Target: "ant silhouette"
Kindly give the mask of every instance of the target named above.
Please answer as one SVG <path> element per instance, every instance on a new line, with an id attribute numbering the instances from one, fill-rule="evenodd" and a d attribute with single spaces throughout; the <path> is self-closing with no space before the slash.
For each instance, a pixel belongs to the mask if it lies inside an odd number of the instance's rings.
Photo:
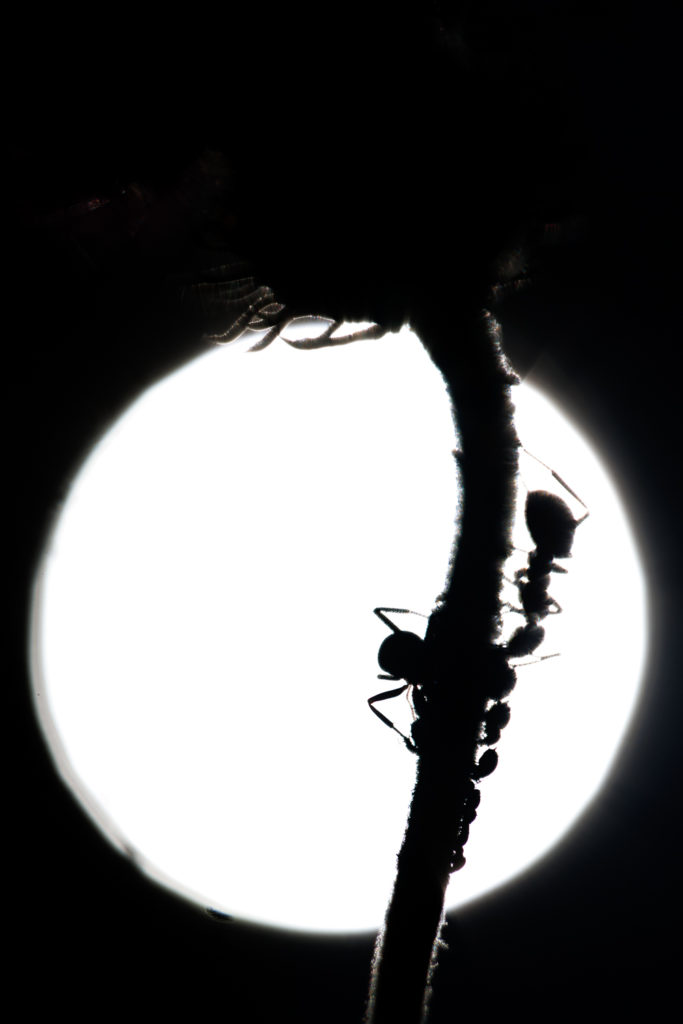
<path id="1" fill-rule="evenodd" d="M 576 529 L 588 517 L 589 512 L 582 500 L 555 471 L 550 470 L 553 476 L 586 510 L 585 515 L 576 520 L 567 504 L 558 496 L 542 490 L 531 491 L 527 497 L 525 509 L 525 521 L 535 547 L 529 555 L 528 565 L 515 573 L 514 581 L 518 591 L 521 608 L 512 609 L 524 616 L 527 622 L 514 632 L 504 647 L 508 658 L 518 658 L 533 654 L 543 641 L 546 632 L 539 622 L 548 615 L 561 612 L 561 606 L 549 594 L 551 573 L 567 573 L 566 569 L 557 564 L 556 559 L 570 558 Z M 540 459 L 535 460 L 549 469 Z"/>
<path id="2" fill-rule="evenodd" d="M 368 699 L 368 704 L 372 712 L 387 726 L 399 734 L 410 751 L 417 754 L 417 748 L 413 741 L 397 728 L 394 723 L 373 705 L 377 702 L 393 698 L 412 688 L 413 709 L 419 713 L 421 703 L 420 690 L 425 684 L 430 673 L 428 651 L 424 640 L 412 632 L 400 629 L 385 613 L 402 614 L 417 614 L 423 617 L 422 613 L 412 613 L 407 609 L 379 607 L 373 610 L 383 623 L 389 627 L 392 632 L 383 640 L 378 653 L 378 663 L 385 673 L 379 674 L 377 678 L 399 682 L 402 678 L 406 682 L 400 687 L 379 693 Z"/>

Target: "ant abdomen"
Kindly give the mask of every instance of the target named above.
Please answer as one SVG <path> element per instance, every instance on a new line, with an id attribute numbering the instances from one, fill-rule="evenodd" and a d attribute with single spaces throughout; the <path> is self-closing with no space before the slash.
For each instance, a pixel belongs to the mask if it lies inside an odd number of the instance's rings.
<path id="1" fill-rule="evenodd" d="M 518 628 L 512 635 L 505 646 L 507 657 L 512 658 L 518 658 L 525 657 L 532 654 L 539 647 L 543 640 L 545 635 L 545 631 L 543 627 L 537 623 L 530 622 L 526 625 Z"/>
<path id="2" fill-rule="evenodd" d="M 385 672 L 397 678 L 417 682 L 421 682 L 424 675 L 425 659 L 425 648 L 424 641 L 414 633 L 406 631 L 398 631 L 388 635 L 381 644 L 378 654 L 378 663 Z"/>
<path id="3" fill-rule="evenodd" d="M 570 557 L 574 534 L 579 521 L 575 520 L 567 504 L 557 496 L 545 491 L 531 491 L 527 497 L 525 515 L 527 527 L 537 549 L 551 561 L 556 558 L 565 558 Z"/>

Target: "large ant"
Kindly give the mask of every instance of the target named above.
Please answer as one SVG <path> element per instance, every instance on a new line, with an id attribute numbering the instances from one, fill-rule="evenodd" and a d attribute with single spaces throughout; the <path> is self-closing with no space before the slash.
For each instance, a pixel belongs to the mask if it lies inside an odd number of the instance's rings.
<path id="1" fill-rule="evenodd" d="M 378 663 L 386 671 L 377 678 L 395 681 L 406 680 L 401 686 L 379 693 L 368 699 L 369 708 L 383 723 L 401 736 L 409 750 L 414 753 L 419 752 L 416 743 L 399 730 L 394 723 L 374 706 L 376 702 L 391 699 L 410 689 L 414 710 L 418 715 L 424 706 L 424 690 L 430 680 L 432 668 L 427 643 L 416 634 L 399 628 L 385 613 L 406 614 L 415 614 L 406 609 L 379 607 L 373 611 L 392 631 L 383 641 L 378 652 Z M 497 673 L 495 686 L 489 696 L 494 703 L 483 715 L 481 745 L 489 746 L 497 742 L 510 717 L 509 707 L 500 700 L 509 694 L 514 684 L 514 671 L 501 661 L 501 672 Z M 478 780 L 492 773 L 497 763 L 497 755 L 492 751 L 486 751 L 472 769 L 471 778 Z"/>
<path id="2" fill-rule="evenodd" d="M 378 662 L 384 673 L 378 675 L 379 679 L 397 681 L 406 680 L 402 686 L 379 693 L 368 699 L 369 707 L 382 722 L 400 735 L 411 752 L 417 753 L 417 748 L 413 741 L 398 729 L 391 720 L 373 706 L 377 702 L 395 697 L 412 687 L 414 710 L 419 711 L 421 699 L 418 695 L 429 674 L 429 659 L 425 641 L 413 632 L 402 630 L 391 621 L 385 613 L 412 614 L 406 609 L 379 607 L 373 611 L 392 631 L 383 641 L 378 651 Z"/>
<path id="3" fill-rule="evenodd" d="M 567 573 L 566 569 L 557 564 L 556 559 L 570 557 L 575 530 L 589 515 L 588 510 L 580 519 L 575 519 L 566 503 L 557 496 L 545 491 L 538 490 L 528 493 L 525 509 L 525 521 L 535 546 L 529 557 L 528 566 L 516 572 L 514 580 L 518 590 L 521 608 L 516 610 L 525 616 L 526 623 L 512 634 L 505 647 L 508 658 L 518 658 L 532 654 L 543 641 L 545 632 L 539 621 L 548 615 L 560 612 L 562 607 L 548 593 L 551 573 Z M 586 508 L 581 500 L 555 472 L 551 471 L 564 488 Z"/>

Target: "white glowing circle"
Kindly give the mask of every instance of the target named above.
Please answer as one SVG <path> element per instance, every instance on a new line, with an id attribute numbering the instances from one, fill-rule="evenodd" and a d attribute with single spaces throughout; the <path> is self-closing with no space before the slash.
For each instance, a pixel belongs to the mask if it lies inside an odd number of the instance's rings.
<path id="1" fill-rule="evenodd" d="M 146 391 L 95 447 L 78 474 L 48 541 L 35 586 L 30 646 L 36 710 L 57 765 L 97 825 L 149 875 L 198 902 L 246 919 L 305 930 L 354 931 L 379 928 L 388 901 L 414 780 L 415 758 L 368 710 L 366 699 L 389 684 L 377 681 L 377 650 L 387 631 L 371 610 L 382 604 L 428 613 L 445 582 L 458 494 L 452 451 L 457 444 L 443 381 L 415 337 L 408 330 L 379 339 L 300 353 L 280 340 L 261 352 L 247 354 L 239 344 L 213 350 Z M 511 877 L 552 847 L 604 782 L 633 711 L 645 652 L 645 602 L 642 576 L 629 527 L 609 476 L 578 431 L 539 392 L 525 385 L 515 389 L 518 431 L 527 449 L 558 470 L 591 510 L 578 530 L 569 574 L 553 576 L 552 591 L 565 612 L 550 618 L 543 652 L 562 655 L 521 670 L 511 699 L 512 719 L 499 744 L 500 765 L 482 784 L 482 804 L 467 847 L 467 867 L 452 878 L 448 904 L 461 904 Z M 522 477 L 527 486 L 559 489 L 547 470 L 525 456 Z M 407 732 L 411 713 L 403 698 L 381 706 Z M 510 629 L 522 621 L 511 612 Z"/>

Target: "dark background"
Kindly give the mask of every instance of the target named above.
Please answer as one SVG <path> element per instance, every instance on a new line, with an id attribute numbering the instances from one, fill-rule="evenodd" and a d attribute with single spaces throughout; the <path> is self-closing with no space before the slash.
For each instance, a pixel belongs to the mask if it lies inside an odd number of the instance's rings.
<path id="1" fill-rule="evenodd" d="M 420 82 L 428 80 L 428 48 L 454 44 L 448 6 L 419 8 L 399 22 L 350 7 L 316 18 L 258 12 L 250 19 L 195 10 L 178 24 L 113 10 L 91 22 L 9 20 L 5 80 L 6 401 L 9 501 L 15 513 L 7 548 L 11 600 L 5 729 L 9 758 L 5 775 L 6 931 L 10 949 L 6 992 L 28 1008 L 59 1008 L 78 1021 L 99 1013 L 206 1013 L 255 1022 L 285 1013 L 301 1022 L 360 1020 L 374 937 L 319 939 L 216 920 L 151 884 L 100 838 L 56 777 L 33 718 L 25 667 L 26 620 L 31 576 L 49 522 L 92 439 L 152 380 L 205 348 L 192 313 L 178 308 L 172 281 L 198 257 L 197 223 L 220 220 L 219 253 L 248 251 L 292 295 L 302 259 L 325 267 L 301 282 L 300 301 L 337 316 L 342 278 L 353 312 L 370 308 L 373 281 L 388 322 L 407 311 L 390 303 L 397 273 L 392 217 L 407 225 L 402 264 L 417 266 L 424 244 L 436 259 L 450 248 L 459 210 L 466 243 L 478 236 L 472 206 L 478 203 L 483 235 L 513 204 L 498 195 L 542 196 L 533 212 L 568 223 L 562 242 L 531 259 L 533 285 L 508 298 L 499 311 L 506 350 L 520 374 L 536 364 L 550 389 L 588 434 L 611 467 L 640 545 L 649 587 L 650 650 L 641 706 L 606 788 L 564 843 L 526 876 L 460 912 L 451 927 L 434 1000 L 434 1022 L 476 1011 L 486 1021 L 514 1011 L 532 1020 L 598 1019 L 604 1014 L 662 1011 L 677 994 L 680 836 L 680 354 L 681 206 L 679 197 L 677 31 L 663 4 L 521 4 L 512 13 L 490 2 L 469 13 L 472 32 L 493 66 L 518 54 L 477 109 L 478 139 L 488 142 L 486 197 L 471 192 L 472 178 L 428 170 L 456 144 L 459 130 L 447 90 L 436 97 L 400 74 L 414 45 Z M 341 230 L 350 209 L 361 224 L 370 221 L 389 270 L 372 273 L 362 248 L 349 248 Z M 381 169 L 408 162 L 400 183 L 364 191 L 375 171 L 359 170 L 359 149 Z M 267 231 L 276 220 L 317 243 L 291 241 L 291 267 Z M 231 155 L 228 176 L 196 162 L 208 145 Z M 72 205 L 119 196 L 109 221 Z M 420 235 L 410 227 L 432 184 L 429 230 Z M 144 218 L 131 198 L 131 182 L 144 185 Z M 531 101 L 515 74 L 533 65 Z M 526 116 L 545 76 L 547 86 L 529 124 Z M 302 143 L 313 144 L 315 161 L 302 161 Z M 465 165 L 472 151 L 464 147 L 454 164 Z"/>

